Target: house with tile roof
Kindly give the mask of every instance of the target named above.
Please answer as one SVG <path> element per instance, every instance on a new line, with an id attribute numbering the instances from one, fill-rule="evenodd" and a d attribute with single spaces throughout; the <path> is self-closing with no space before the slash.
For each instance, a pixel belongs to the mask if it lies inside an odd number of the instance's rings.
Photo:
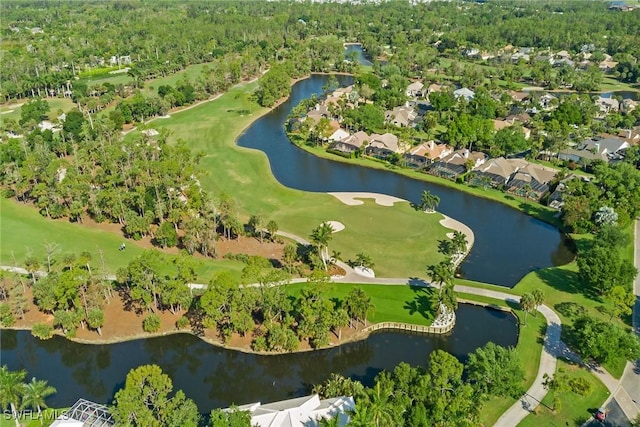
<path id="1" fill-rule="evenodd" d="M 401 153 L 398 142 L 398 137 L 390 133 L 386 133 L 382 135 L 376 134 L 371 135 L 369 144 L 366 148 L 366 154 L 378 158 L 385 159 L 395 153 Z"/>
<path id="2" fill-rule="evenodd" d="M 498 187 L 505 186 L 513 174 L 521 168 L 525 167 L 529 163 L 523 159 L 507 159 L 503 157 L 493 159 L 489 159 L 483 164 L 473 169 L 474 178 L 472 181 L 473 185 L 485 181 L 493 187 Z"/>
<path id="3" fill-rule="evenodd" d="M 429 164 L 433 161 L 445 157 L 453 152 L 453 148 L 445 144 L 439 144 L 432 140 L 412 148 L 409 152 L 405 153 L 404 158 L 408 166 L 420 168 Z"/>
<path id="4" fill-rule="evenodd" d="M 467 149 L 461 149 L 455 151 L 439 160 L 434 162 L 431 166 L 428 167 L 427 172 L 433 175 L 451 179 L 455 179 L 459 176 L 467 172 L 468 166 L 472 169 L 484 164 L 486 160 L 486 154 L 479 152 L 472 152 Z"/>
<path id="5" fill-rule="evenodd" d="M 528 162 L 525 166 L 519 168 L 512 175 L 504 187 L 506 191 L 528 198 L 539 200 L 545 194 L 549 191 L 549 184 L 557 174 L 559 170 Z"/>
<path id="6" fill-rule="evenodd" d="M 331 144 L 329 148 L 346 154 L 350 154 L 362 149 L 366 147 L 371 137 L 364 131 L 359 131 L 344 138 Z"/>

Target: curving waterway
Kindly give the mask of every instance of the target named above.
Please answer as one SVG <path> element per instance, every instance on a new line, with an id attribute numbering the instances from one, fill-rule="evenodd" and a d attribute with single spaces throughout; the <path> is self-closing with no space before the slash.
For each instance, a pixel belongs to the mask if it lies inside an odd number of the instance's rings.
<path id="1" fill-rule="evenodd" d="M 426 189 L 440 197 L 439 211 L 466 224 L 475 232 L 475 242 L 471 252 L 461 265 L 460 274 L 469 279 L 511 287 L 515 285 L 525 274 L 533 270 L 568 263 L 573 257 L 569 240 L 555 228 L 514 209 L 494 201 L 473 196 L 454 189 L 413 179 L 391 172 L 342 163 L 317 157 L 291 144 L 284 131 L 284 124 L 291 109 L 304 99 L 321 92 L 328 79 L 327 75 L 314 75 L 293 85 L 290 99 L 256 121 L 242 134 L 238 141 L 240 146 L 262 150 L 268 156 L 272 172 L 278 181 L 288 187 L 311 192 L 336 192 L 347 191 L 384 193 L 419 203 L 421 192 Z M 349 76 L 336 76 L 340 84 L 346 86 L 354 80 Z"/>
<path id="2" fill-rule="evenodd" d="M 75 343 L 58 336 L 45 341 L 34 338 L 29 331 L 0 330 L 0 364 L 7 364 L 10 370 L 27 369 L 29 378 L 45 379 L 59 391 L 46 401 L 52 407 L 68 407 L 81 397 L 110 404 L 116 391 L 121 388 L 130 369 L 149 363 L 157 364 L 173 379 L 174 389 L 181 389 L 196 402 L 200 411 L 205 414 L 214 408 L 257 401 L 267 402 L 304 395 L 309 392 L 310 386 L 322 382 L 333 372 L 361 380 L 368 386 L 380 370 L 392 368 L 403 361 L 415 366 L 424 365 L 432 350 L 442 349 L 463 360 L 467 354 L 491 341 L 504 346 L 516 345 L 518 326 L 512 314 L 468 305 L 461 305 L 457 312 L 457 325 L 450 336 L 428 336 L 394 332 L 376 332 L 365 340 L 346 344 L 338 347 L 310 352 L 265 356 L 244 353 L 213 346 L 189 334 L 183 334 L 105 345 L 88 345 Z"/>

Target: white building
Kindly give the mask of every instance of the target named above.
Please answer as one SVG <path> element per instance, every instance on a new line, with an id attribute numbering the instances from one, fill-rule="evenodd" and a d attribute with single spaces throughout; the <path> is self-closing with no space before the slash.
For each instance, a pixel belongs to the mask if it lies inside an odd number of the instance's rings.
<path id="1" fill-rule="evenodd" d="M 251 425 L 261 427 L 317 427 L 319 419 L 339 417 L 338 426 L 345 426 L 349 420 L 347 412 L 355 409 L 355 403 L 352 397 L 343 396 L 335 398 L 320 400 L 318 394 L 265 404 L 259 402 L 240 406 L 236 410 L 247 411 L 251 414 Z"/>

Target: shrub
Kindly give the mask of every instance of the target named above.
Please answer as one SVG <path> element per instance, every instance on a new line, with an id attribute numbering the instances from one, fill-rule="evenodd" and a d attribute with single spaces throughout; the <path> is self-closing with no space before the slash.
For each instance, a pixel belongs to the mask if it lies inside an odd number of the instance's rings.
<path id="1" fill-rule="evenodd" d="M 6 327 L 10 327 L 14 325 L 16 321 L 15 317 L 12 312 L 10 306 L 6 303 L 2 303 L 0 306 L 0 325 Z"/>
<path id="2" fill-rule="evenodd" d="M 266 338 L 263 336 L 258 336 L 253 340 L 252 345 L 252 349 L 255 351 L 266 351 L 267 349 L 267 345 Z"/>
<path id="3" fill-rule="evenodd" d="M 189 319 L 185 316 L 181 316 L 176 322 L 176 326 L 178 329 L 182 329 L 186 328 L 189 324 Z"/>
<path id="4" fill-rule="evenodd" d="M 32 335 L 42 340 L 45 340 L 51 338 L 53 334 L 53 329 L 52 325 L 39 323 L 32 326 Z"/>
<path id="5" fill-rule="evenodd" d="M 571 390 L 575 393 L 583 397 L 588 396 L 592 393 L 593 389 L 593 385 L 588 379 L 584 378 L 571 378 L 568 383 Z"/>
<path id="6" fill-rule="evenodd" d="M 152 313 L 143 320 L 143 328 L 145 332 L 147 332 L 151 333 L 156 332 L 160 329 L 161 323 L 160 319 L 158 315 L 154 313 Z"/>

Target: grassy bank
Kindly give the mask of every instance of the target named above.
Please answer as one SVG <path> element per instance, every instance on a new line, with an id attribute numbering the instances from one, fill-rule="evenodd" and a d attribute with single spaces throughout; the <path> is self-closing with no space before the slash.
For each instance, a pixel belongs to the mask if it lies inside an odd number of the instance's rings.
<path id="1" fill-rule="evenodd" d="M 400 167 L 386 162 L 377 161 L 370 158 L 347 158 L 328 152 L 322 147 L 303 144 L 298 146 L 308 152 L 320 157 L 336 161 L 370 168 L 390 171 L 418 180 L 436 184 L 470 194 L 474 196 L 485 198 L 504 204 L 557 227 L 561 225 L 557 217 L 557 211 L 530 200 L 528 200 L 490 188 L 486 189 L 458 183 L 450 180 L 435 176 L 409 168 Z"/>
<path id="2" fill-rule="evenodd" d="M 430 288 L 412 286 L 396 285 L 348 284 L 329 284 L 326 289 L 330 298 L 344 299 L 352 288 L 359 287 L 363 289 L 370 298 L 375 308 L 368 318 L 370 323 L 389 322 L 401 322 L 428 326 L 433 322 L 435 310 L 432 306 L 430 297 L 434 291 Z M 301 283 L 295 283 L 286 286 L 287 293 L 293 296 L 299 296 L 303 288 L 308 285 Z"/>

